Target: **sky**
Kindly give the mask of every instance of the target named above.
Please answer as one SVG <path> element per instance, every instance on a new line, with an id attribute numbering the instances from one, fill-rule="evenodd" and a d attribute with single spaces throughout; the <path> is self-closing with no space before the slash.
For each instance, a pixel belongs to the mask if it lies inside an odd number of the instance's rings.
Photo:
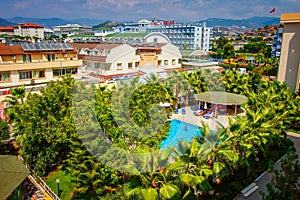
<path id="1" fill-rule="evenodd" d="M 300 0 L 0 0 L 0 18 L 22 17 L 45 18 L 61 18 L 66 19 L 87 18 L 103 20 L 126 21 L 136 21 L 142 19 L 150 19 L 153 17 L 166 20 L 186 20 L 191 21 L 204 20 L 208 18 L 244 19 L 256 16 L 260 16 L 279 17 L 283 13 L 300 12 Z M 276 11 L 272 14 L 268 13 L 275 7 Z"/>

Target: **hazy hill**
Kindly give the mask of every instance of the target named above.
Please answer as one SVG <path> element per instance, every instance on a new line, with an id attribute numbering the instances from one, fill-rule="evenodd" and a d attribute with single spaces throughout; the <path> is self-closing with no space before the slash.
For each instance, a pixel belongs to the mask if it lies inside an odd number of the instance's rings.
<path id="1" fill-rule="evenodd" d="M 231 19 L 213 18 L 207 18 L 209 19 L 198 21 L 201 22 L 206 22 L 208 27 L 219 26 L 227 26 L 225 27 L 234 26 L 244 26 L 247 28 L 254 28 L 263 27 L 267 25 L 273 25 L 280 24 L 280 18 L 268 17 L 252 17 L 252 18 L 236 20 L 235 19 Z"/>
<path id="2" fill-rule="evenodd" d="M 54 26 L 70 24 L 78 24 L 82 25 L 93 26 L 98 25 L 98 27 L 102 27 L 100 26 L 105 22 L 107 22 L 111 20 L 98 19 L 80 18 L 68 20 L 59 18 L 33 18 L 17 17 L 13 17 L 15 18 L 0 19 L 0 26 L 12 25 L 12 23 L 18 24 L 19 23 L 34 23 L 45 26 L 50 28 Z M 244 26 L 247 28 L 254 28 L 263 27 L 267 25 L 272 25 L 281 23 L 280 22 L 280 18 L 266 17 L 252 17 L 252 18 L 236 20 L 236 19 L 211 18 L 209 18 L 205 20 L 198 21 L 201 22 L 206 22 L 208 27 L 219 26 L 227 26 L 227 27 L 235 25 L 236 26 Z M 177 20 L 178 22 L 181 20 Z"/>
<path id="3" fill-rule="evenodd" d="M 4 19 L 0 18 L 0 26 L 8 26 L 15 25 L 15 24 L 11 22 Z"/>
<path id="4" fill-rule="evenodd" d="M 33 18 L 17 17 L 13 17 L 15 18 L 11 18 L 5 19 L 9 21 L 17 24 L 22 23 L 34 23 L 50 28 L 54 26 L 64 25 L 69 24 L 75 24 L 91 26 L 103 22 L 102 20 L 92 19 L 85 18 L 81 18 L 69 20 L 58 18 Z"/>
<path id="5" fill-rule="evenodd" d="M 117 22 L 109 21 L 105 21 L 107 22 L 104 22 L 100 24 L 96 25 L 92 27 L 94 30 L 99 29 L 113 29 L 111 28 L 117 26 L 122 25 L 124 25 Z"/>

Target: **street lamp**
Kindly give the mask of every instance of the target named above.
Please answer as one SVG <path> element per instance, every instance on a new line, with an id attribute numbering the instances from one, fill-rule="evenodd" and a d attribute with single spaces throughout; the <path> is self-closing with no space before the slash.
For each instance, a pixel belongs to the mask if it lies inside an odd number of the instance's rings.
<path id="1" fill-rule="evenodd" d="M 60 197 L 60 191 L 59 187 L 60 179 L 56 179 L 57 186 L 58 190 L 58 197 Z"/>

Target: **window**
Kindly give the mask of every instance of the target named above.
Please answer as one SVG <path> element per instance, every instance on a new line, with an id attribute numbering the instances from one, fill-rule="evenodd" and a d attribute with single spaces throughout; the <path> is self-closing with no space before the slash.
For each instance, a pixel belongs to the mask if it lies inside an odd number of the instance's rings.
<path id="1" fill-rule="evenodd" d="M 22 55 L 23 62 L 31 62 L 31 55 Z"/>
<path id="2" fill-rule="evenodd" d="M 135 62 L 135 66 L 136 68 L 139 67 L 139 62 Z"/>
<path id="3" fill-rule="evenodd" d="M 55 54 L 48 54 L 47 56 L 47 60 L 50 61 L 54 61 L 55 59 Z"/>
<path id="4" fill-rule="evenodd" d="M 35 70 L 33 71 L 23 71 L 19 72 L 19 79 L 22 80 L 30 79 L 43 78 L 45 77 L 45 70 Z"/>
<path id="5" fill-rule="evenodd" d="M 164 60 L 164 65 L 168 65 L 168 60 Z"/>
<path id="6" fill-rule="evenodd" d="M 158 60 L 158 65 L 161 65 L 162 64 L 162 60 Z"/>
<path id="7" fill-rule="evenodd" d="M 60 68 L 58 69 L 53 69 L 53 76 L 57 76 L 69 74 L 77 74 L 77 68 Z"/>
<path id="8" fill-rule="evenodd" d="M 176 60 L 174 59 L 172 59 L 172 65 L 176 65 Z"/>
<path id="9" fill-rule="evenodd" d="M 21 80 L 32 79 L 32 75 L 31 71 L 22 71 L 24 72 L 19 72 L 19 79 Z"/>
<path id="10" fill-rule="evenodd" d="M 45 71 L 43 70 L 38 70 L 36 71 L 32 71 L 32 78 L 44 78 L 45 76 Z"/>
<path id="11" fill-rule="evenodd" d="M 10 72 L 5 72 L 7 73 L 0 73 L 0 82 L 3 82 L 10 81 Z"/>
<path id="12" fill-rule="evenodd" d="M 122 70 L 122 63 L 117 63 L 117 70 Z"/>
<path id="13" fill-rule="evenodd" d="M 131 62 L 129 63 L 128 64 L 128 69 L 132 69 L 133 67 L 133 63 Z"/>
<path id="14" fill-rule="evenodd" d="M 95 63 L 95 68 L 99 68 L 99 63 Z"/>

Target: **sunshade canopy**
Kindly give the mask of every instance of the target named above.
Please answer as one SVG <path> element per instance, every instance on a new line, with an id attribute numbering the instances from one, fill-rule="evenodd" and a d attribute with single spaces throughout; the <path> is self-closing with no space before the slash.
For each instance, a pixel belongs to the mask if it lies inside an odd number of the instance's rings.
<path id="1" fill-rule="evenodd" d="M 222 91 L 213 91 L 209 92 L 204 92 L 199 94 L 195 94 L 195 98 L 196 100 L 210 103 L 214 104 L 233 105 L 240 105 L 246 102 L 247 100 L 246 96 L 237 94 L 230 93 Z"/>
<path id="2" fill-rule="evenodd" d="M 23 163 L 17 159 L 17 156 L 4 155 L 0 155 L 0 175 L 1 179 L 0 184 L 0 199 L 6 199 L 13 191 L 15 189 L 19 186 L 30 173 L 29 172 Z"/>

